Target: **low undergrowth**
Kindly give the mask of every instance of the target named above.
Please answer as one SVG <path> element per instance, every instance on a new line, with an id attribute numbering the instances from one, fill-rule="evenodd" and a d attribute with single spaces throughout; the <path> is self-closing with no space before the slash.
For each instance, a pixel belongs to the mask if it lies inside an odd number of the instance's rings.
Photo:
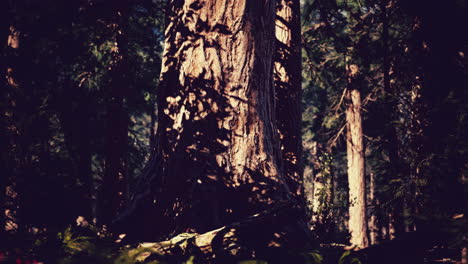
<path id="1" fill-rule="evenodd" d="M 426 250 L 425 255 L 418 255 L 410 250 L 405 252 L 416 256 L 402 254 L 393 246 L 380 246 L 375 249 L 371 248 L 360 251 L 347 251 L 340 247 L 321 247 L 300 252 L 294 252 L 278 247 L 251 256 L 229 257 L 220 257 L 213 255 L 200 254 L 195 251 L 182 253 L 173 251 L 162 253 L 151 248 L 135 244 L 131 245 L 119 243 L 119 241 L 109 234 L 91 226 L 86 227 L 70 227 L 58 232 L 42 232 L 24 235 L 10 233 L 2 234 L 0 241 L 0 264 L 90 264 L 191 264 L 207 263 L 238 264 L 274 264 L 278 263 L 311 264 L 346 264 L 403 263 L 440 263 L 440 261 L 432 261 L 427 257 L 430 252 Z M 447 258 L 441 263 L 456 263 L 453 259 Z"/>

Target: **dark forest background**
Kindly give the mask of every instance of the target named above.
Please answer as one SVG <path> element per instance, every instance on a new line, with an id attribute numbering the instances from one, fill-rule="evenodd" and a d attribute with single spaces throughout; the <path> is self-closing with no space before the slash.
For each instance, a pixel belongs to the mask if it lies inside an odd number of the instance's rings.
<path id="1" fill-rule="evenodd" d="M 3 0 L 0 9 L 0 70 L 2 74 L 0 95 L 0 259 L 47 260 L 51 263 L 110 263 L 119 253 L 120 246 L 111 232 L 105 229 L 116 216 L 109 200 L 119 200 L 124 207 L 153 150 L 157 123 L 156 100 L 164 37 L 164 1 L 152 0 L 117 1 Z M 303 80 L 302 84 L 304 185 L 309 211 L 309 224 L 319 245 L 348 244 L 348 184 L 346 166 L 345 107 L 343 97 L 348 84 L 347 73 L 352 65 L 360 65 L 356 82 L 361 92 L 366 171 L 369 229 L 372 245 L 401 238 L 401 245 L 419 246 L 424 241 L 406 242 L 406 233 L 423 230 L 431 245 L 443 249 L 426 258 L 461 261 L 461 250 L 467 246 L 468 227 L 467 216 L 468 202 L 467 77 L 466 1 L 328 0 L 301 0 Z M 320 262 L 322 253 L 314 251 L 310 261 Z M 112 193 L 117 184 L 121 193 Z M 119 174 L 119 182 L 110 175 Z"/>

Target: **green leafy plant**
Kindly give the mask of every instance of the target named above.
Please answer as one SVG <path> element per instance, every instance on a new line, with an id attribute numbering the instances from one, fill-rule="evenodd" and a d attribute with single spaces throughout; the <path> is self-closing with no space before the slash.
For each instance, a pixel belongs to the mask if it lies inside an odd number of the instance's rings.
<path id="1" fill-rule="evenodd" d="M 339 264 L 362 264 L 362 262 L 357 257 L 353 256 L 352 252 L 351 251 L 347 251 L 343 253 L 339 260 Z"/>
<path id="2" fill-rule="evenodd" d="M 311 251 L 313 252 L 310 252 L 303 254 L 305 261 L 306 264 L 322 264 L 323 262 L 323 256 L 317 252 L 315 251 Z"/>

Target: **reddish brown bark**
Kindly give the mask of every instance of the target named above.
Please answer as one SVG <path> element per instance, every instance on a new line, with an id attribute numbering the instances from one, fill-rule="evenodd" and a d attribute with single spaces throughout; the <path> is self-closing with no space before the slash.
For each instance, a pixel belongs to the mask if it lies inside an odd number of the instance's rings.
<path id="1" fill-rule="evenodd" d="M 289 196 L 289 191 L 282 173 L 280 163 L 281 156 L 274 114 L 273 68 L 275 1 L 210 1 L 173 2 L 166 34 L 166 42 L 161 79 L 162 85 L 159 96 L 159 123 L 158 132 L 160 157 L 164 159 L 164 171 L 161 176 L 162 200 L 165 213 L 180 220 L 176 229 L 192 228 L 198 230 L 207 230 L 224 223 L 228 223 L 255 213 Z M 202 220 L 194 221 L 195 215 Z"/>
<path id="2" fill-rule="evenodd" d="M 349 197 L 349 230 L 351 234 L 350 244 L 362 248 L 369 246 L 367 230 L 366 201 L 365 174 L 365 166 L 362 125 L 361 106 L 361 94 L 357 87 L 358 83 L 354 81 L 360 73 L 357 65 L 350 65 L 348 75 L 348 85 L 346 93 L 347 106 L 346 111 L 347 133 L 347 149 L 348 171 Z"/>

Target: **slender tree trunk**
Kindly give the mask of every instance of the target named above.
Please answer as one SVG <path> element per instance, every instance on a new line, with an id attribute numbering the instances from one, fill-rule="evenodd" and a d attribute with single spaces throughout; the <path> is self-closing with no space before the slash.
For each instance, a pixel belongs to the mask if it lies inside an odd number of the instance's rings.
<path id="1" fill-rule="evenodd" d="M 302 136 L 301 129 L 302 123 L 301 100 L 301 73 L 302 68 L 301 59 L 300 3 L 300 0 L 281 0 L 277 1 L 276 14 L 276 26 L 275 33 L 277 41 L 276 45 L 274 71 L 274 76 L 276 96 L 276 111 L 277 125 L 280 137 L 284 171 L 287 183 L 293 193 L 295 193 L 302 201 L 304 196 L 303 182 L 302 143 Z"/>
<path id="2" fill-rule="evenodd" d="M 309 141 L 304 143 L 304 151 L 307 151 L 312 158 L 305 163 L 303 176 L 304 180 L 303 179 L 304 197 L 308 206 L 308 210 L 312 213 L 307 221 L 309 228 L 313 228 L 315 220 L 315 217 L 313 213 L 314 208 L 313 204 L 315 200 L 314 197 L 315 179 L 314 179 L 316 171 L 316 163 L 315 159 L 318 145 L 316 141 Z"/>
<path id="3" fill-rule="evenodd" d="M 367 230 L 366 203 L 365 172 L 362 126 L 361 107 L 361 95 L 359 90 L 355 88 L 356 84 L 354 82 L 358 69 L 356 65 L 351 65 L 348 78 L 348 88 L 346 96 L 347 102 L 346 114 L 347 128 L 347 149 L 348 171 L 349 193 L 349 230 L 351 234 L 351 244 L 362 248 L 369 246 Z"/>
<path id="4" fill-rule="evenodd" d="M 81 204 L 82 204 L 81 212 L 86 219 L 91 220 L 93 216 L 93 201 L 92 203 L 93 187 L 92 162 L 91 142 L 92 138 L 91 126 L 89 122 L 91 115 L 90 110 L 86 109 L 80 109 L 77 122 L 82 126 L 78 129 L 81 133 L 78 137 L 77 151 L 78 153 L 78 165 L 77 170 L 80 182 L 81 182 L 81 196 L 83 200 Z M 86 95 L 85 91 L 81 91 L 79 95 L 79 100 L 82 105 L 89 104 L 90 100 L 89 96 Z"/>
<path id="5" fill-rule="evenodd" d="M 5 142 L 6 146 L 5 150 L 10 150 L 3 153 L 4 164 L 5 166 L 4 175 L 1 180 L 2 204 L 2 230 L 12 231 L 13 229 L 18 231 L 22 226 L 18 224 L 21 219 L 19 215 L 22 209 L 21 202 L 22 197 L 17 194 L 20 188 L 19 184 L 13 180 L 12 176 L 15 167 L 20 167 L 19 160 L 24 158 L 20 155 L 22 145 L 19 139 L 19 130 L 14 118 L 13 114 L 17 107 L 17 102 L 19 83 L 16 70 L 19 63 L 20 31 L 10 24 L 13 21 L 6 21 L 10 26 L 4 29 L 3 33 L 6 34 L 6 45 L 3 51 L 2 69 L 5 79 L 5 84 L 3 92 L 5 93 L 4 101 L 5 111 L 2 115 L 2 120 L 5 126 Z M 21 177 L 18 172 L 16 179 Z"/>
<path id="6" fill-rule="evenodd" d="M 5 48 L 0 50 L 0 61 L 1 59 L 0 67 L 1 75 L 3 78 L 1 83 L 0 100 L 0 149 L 2 150 L 0 153 L 0 169 L 3 175 L 0 179 L 0 237 L 2 236 L 5 230 L 7 218 L 6 217 L 6 190 L 8 183 L 8 179 L 10 175 L 8 168 L 9 168 L 9 154 L 6 150 L 8 149 L 10 136 L 7 131 L 8 123 L 7 119 L 8 113 L 7 105 L 8 103 L 7 98 L 8 82 L 6 81 L 8 77 L 6 61 L 7 53 Z M 10 22 L 7 15 L 7 7 L 0 12 L 0 43 L 8 43 L 9 30 L 8 26 Z"/>
<path id="7" fill-rule="evenodd" d="M 6 188 L 8 184 L 9 173 L 8 168 L 8 154 L 3 151 L 0 153 L 0 170 L 4 173 L 2 177 L 0 177 L 0 236 L 2 236 L 5 230 L 6 222 Z M 6 133 L 6 127 L 7 129 L 6 123 L 4 119 L 5 113 L 4 109 L 0 109 L 1 113 L 0 122 L 0 149 L 4 150 L 8 148 L 8 133 Z"/>
<path id="8" fill-rule="evenodd" d="M 316 148 L 317 150 L 314 154 L 318 158 L 314 158 L 314 178 L 313 195 L 312 208 L 314 221 L 319 225 L 328 225 L 323 227 L 327 229 L 326 232 L 328 232 L 330 227 L 331 221 L 331 211 L 333 204 L 333 173 L 331 164 L 332 160 L 330 156 L 326 153 L 322 152 L 320 144 L 317 144 Z"/>
<path id="9" fill-rule="evenodd" d="M 461 251 L 461 264 L 468 264 L 468 247 L 463 247 Z"/>
<path id="10" fill-rule="evenodd" d="M 374 245 L 378 243 L 378 234 L 377 219 L 377 215 L 376 211 L 377 207 L 377 202 L 375 196 L 375 175 L 374 173 L 370 173 L 369 188 L 369 202 L 371 206 L 371 210 L 368 215 L 370 215 L 368 225 L 369 231 L 370 237 L 369 235 L 371 245 Z"/>
<path id="11" fill-rule="evenodd" d="M 125 109 L 124 102 L 129 83 L 128 81 L 127 52 L 128 54 L 127 30 L 129 7 L 129 2 L 121 0 L 115 4 L 114 15 L 112 26 L 116 36 L 112 56 L 113 54 L 110 76 L 111 81 L 108 88 L 109 95 L 107 103 L 107 115 L 105 151 L 105 165 L 104 178 L 101 188 L 100 205 L 98 222 L 109 225 L 122 209 L 126 201 L 127 191 L 127 167 L 128 115 Z"/>
<path id="12" fill-rule="evenodd" d="M 155 106 L 151 108 L 150 117 L 150 141 L 149 139 L 150 146 L 150 150 L 153 151 L 156 146 L 156 135 L 157 119 Z"/>
<path id="13" fill-rule="evenodd" d="M 463 114 L 466 110 L 455 110 L 460 105 L 466 105 L 462 98 L 466 98 L 466 84 L 463 79 L 463 72 L 467 70 L 462 61 L 466 55 L 466 39 L 455 33 L 462 29 L 461 25 L 465 18 L 462 5 L 455 1 L 440 6 L 433 3 L 427 7 L 415 13 L 415 21 L 411 38 L 414 46 L 412 54 L 417 65 L 415 72 L 415 80 L 411 88 L 412 106 L 414 136 L 410 146 L 416 154 L 411 165 L 413 190 L 409 190 L 409 199 L 413 200 L 410 210 L 411 216 L 431 214 L 453 214 L 461 211 L 456 207 L 465 207 L 460 197 L 464 195 L 456 175 L 463 174 L 465 160 L 459 154 L 458 149 L 466 136 L 458 133 L 460 128 L 465 126 Z M 414 221 L 408 229 L 417 230 L 419 220 L 415 216 Z"/>
<path id="14" fill-rule="evenodd" d="M 339 232 L 343 232 L 348 229 L 347 228 L 345 218 L 347 217 L 345 212 L 346 211 L 338 207 L 335 207 L 335 212 L 332 216 L 334 225 L 334 229 L 338 231 Z M 333 194 L 332 201 L 333 205 L 342 203 L 341 202 L 340 198 L 338 194 L 340 190 L 340 183 L 338 175 L 336 175 L 332 174 L 333 177 L 332 182 L 332 186 L 331 186 L 333 190 L 332 193 Z"/>
<path id="15" fill-rule="evenodd" d="M 326 196 L 325 198 L 326 183 L 324 178 L 323 172 L 316 171 L 316 173 L 314 176 L 313 185 L 313 189 L 312 212 L 312 220 L 315 226 L 316 225 L 320 225 L 322 222 L 325 215 L 325 202 Z"/>
<path id="16" fill-rule="evenodd" d="M 389 34 L 388 11 L 387 11 L 390 0 L 382 0 L 381 4 L 382 14 L 382 22 L 383 26 L 382 31 L 383 53 L 383 68 L 384 99 L 390 110 L 389 120 L 388 121 L 389 127 L 385 129 L 386 131 L 385 135 L 386 143 L 391 170 L 390 173 L 393 178 L 398 178 L 401 173 L 403 173 L 400 159 L 398 134 L 395 122 L 398 111 L 396 104 L 397 93 L 391 85 L 390 74 L 390 58 L 389 54 L 390 50 L 389 43 Z M 404 232 L 403 205 L 402 199 L 397 199 L 391 209 L 391 219 L 390 220 L 393 231 L 389 232 L 395 237 L 402 234 Z"/>
<path id="17" fill-rule="evenodd" d="M 317 155 L 319 158 L 315 159 L 316 165 L 316 169 L 314 175 L 314 183 L 312 207 L 314 230 L 318 233 L 322 234 L 319 241 L 328 243 L 333 241 L 333 235 L 335 227 L 333 215 L 333 173 L 331 164 L 332 160 L 330 156 L 326 153 L 322 153 L 319 150 Z"/>
<path id="18" fill-rule="evenodd" d="M 71 79 L 68 79 L 61 84 L 66 88 L 60 96 L 59 115 L 61 126 L 64 136 L 64 141 L 73 163 L 73 175 L 79 182 L 79 192 L 76 199 L 80 203 L 76 205 L 75 212 L 77 216 L 82 216 L 89 221 L 92 219 L 93 214 L 91 197 L 93 192 L 93 177 L 91 169 L 91 128 L 89 123 L 90 115 L 88 108 L 84 107 L 78 107 L 72 102 L 78 102 L 78 106 L 89 105 L 91 100 L 87 95 L 87 91 L 75 85 Z"/>

